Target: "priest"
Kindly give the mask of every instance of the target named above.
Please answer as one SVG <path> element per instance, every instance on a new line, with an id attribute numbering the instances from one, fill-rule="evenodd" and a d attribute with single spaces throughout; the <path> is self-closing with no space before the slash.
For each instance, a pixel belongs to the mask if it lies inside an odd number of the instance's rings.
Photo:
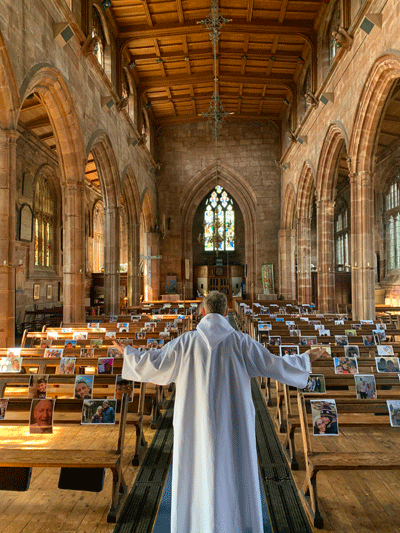
<path id="1" fill-rule="evenodd" d="M 274 356 L 266 348 L 246 334 L 235 330 L 224 318 L 227 310 L 226 295 L 213 290 L 203 300 L 203 317 L 196 330 L 185 333 L 159 349 L 153 349 L 143 353 L 129 346 L 125 347 L 122 374 L 123 379 L 166 385 L 175 381 L 176 391 L 173 421 L 174 431 L 172 485 L 171 533 L 263 533 L 263 528 L 256 447 L 255 424 L 255 412 L 251 392 L 251 377 L 264 376 L 298 388 L 305 388 L 311 368 L 310 363 L 322 355 L 325 350 L 311 349 L 301 355 Z M 122 353 L 124 348 L 116 343 Z"/>

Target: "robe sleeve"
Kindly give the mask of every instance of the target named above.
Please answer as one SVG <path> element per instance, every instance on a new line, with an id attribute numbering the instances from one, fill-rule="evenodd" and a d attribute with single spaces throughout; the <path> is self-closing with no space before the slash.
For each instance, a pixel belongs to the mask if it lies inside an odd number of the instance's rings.
<path id="1" fill-rule="evenodd" d="M 126 347 L 124 353 L 124 359 L 122 371 L 122 378 L 139 382 L 150 382 L 159 385 L 166 385 L 176 380 L 179 370 L 180 363 L 175 346 L 177 339 L 168 343 L 160 349 L 153 349 L 142 352 L 130 346 Z"/>
<path id="2" fill-rule="evenodd" d="M 243 345 L 243 354 L 248 372 L 250 377 L 255 377 L 260 376 L 265 377 L 269 377 L 282 383 L 299 388 L 305 388 L 307 384 L 309 374 L 311 371 L 311 366 L 308 354 L 295 355 L 275 356 L 266 348 L 246 334 Z"/>

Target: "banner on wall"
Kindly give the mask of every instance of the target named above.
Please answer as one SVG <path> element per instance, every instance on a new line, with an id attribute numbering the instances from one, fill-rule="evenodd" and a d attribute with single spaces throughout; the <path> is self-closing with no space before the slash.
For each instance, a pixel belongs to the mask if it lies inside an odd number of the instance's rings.
<path id="1" fill-rule="evenodd" d="M 273 294 L 274 292 L 274 280 L 273 263 L 265 263 L 261 265 L 261 272 L 263 287 L 263 294 Z"/>

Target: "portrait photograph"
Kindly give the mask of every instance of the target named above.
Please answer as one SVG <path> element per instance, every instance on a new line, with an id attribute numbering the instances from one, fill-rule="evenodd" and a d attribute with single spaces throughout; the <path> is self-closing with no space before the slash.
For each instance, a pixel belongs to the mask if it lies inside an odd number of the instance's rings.
<path id="1" fill-rule="evenodd" d="M 371 347 L 376 345 L 375 340 L 373 335 L 363 335 L 362 337 L 364 346 Z"/>
<path id="2" fill-rule="evenodd" d="M 62 357 L 60 361 L 59 369 L 59 373 L 62 374 L 67 374 L 69 375 L 74 374 L 75 370 L 76 357 Z"/>
<path id="3" fill-rule="evenodd" d="M 380 342 L 382 342 L 386 341 L 386 330 L 382 329 L 373 329 L 372 332 L 373 335 L 377 337 L 379 337 Z"/>
<path id="4" fill-rule="evenodd" d="M 85 399 L 83 402 L 81 424 L 115 424 L 115 417 L 117 405 L 117 399 Z"/>
<path id="5" fill-rule="evenodd" d="M 349 346 L 344 346 L 344 356 L 347 357 L 359 357 L 360 355 L 359 350 L 359 346 L 357 345 L 347 345 Z"/>
<path id="6" fill-rule="evenodd" d="M 392 345 L 378 345 L 377 348 L 377 354 L 380 356 L 390 356 L 394 355 L 394 350 Z"/>
<path id="7" fill-rule="evenodd" d="M 76 340 L 86 340 L 88 336 L 88 332 L 84 332 L 74 331 L 73 334 L 73 339 Z"/>
<path id="8" fill-rule="evenodd" d="M 319 336 L 330 336 L 330 330 L 328 329 L 320 329 L 319 332 Z"/>
<path id="9" fill-rule="evenodd" d="M 117 323 L 117 328 L 126 328 L 128 332 L 129 330 L 129 323 L 127 322 L 121 322 Z"/>
<path id="10" fill-rule="evenodd" d="M 47 358 L 58 358 L 62 357 L 64 349 L 56 348 L 46 348 L 44 352 L 44 357 Z"/>
<path id="11" fill-rule="evenodd" d="M 289 355 L 298 355 L 300 354 L 299 347 L 298 345 L 280 345 L 279 348 L 279 354 L 280 356 Z"/>
<path id="12" fill-rule="evenodd" d="M 23 358 L 21 357 L 17 357 L 13 356 L 15 357 L 1 357 L 0 360 L 0 372 L 11 373 L 19 373 L 21 370 Z"/>
<path id="13" fill-rule="evenodd" d="M 357 399 L 377 399 L 377 394 L 376 383 L 374 375 L 356 375 L 354 376 L 356 392 Z"/>
<path id="14" fill-rule="evenodd" d="M 308 380 L 307 386 L 303 389 L 297 389 L 304 393 L 322 394 L 326 394 L 326 388 L 325 379 L 324 375 L 320 374 L 310 374 Z"/>
<path id="15" fill-rule="evenodd" d="M 296 325 L 295 322 L 296 321 L 287 321 L 285 322 L 287 326 L 294 326 Z"/>
<path id="16" fill-rule="evenodd" d="M 98 364 L 97 373 L 100 374 L 112 374 L 113 369 L 114 359 L 112 358 L 99 358 L 98 360 Z"/>
<path id="17" fill-rule="evenodd" d="M 336 403 L 334 399 L 330 399 L 328 400 L 310 400 L 313 425 L 313 436 L 339 436 L 338 421 Z"/>
<path id="18" fill-rule="evenodd" d="M 335 374 L 358 374 L 358 367 L 357 358 L 353 357 L 333 357 L 334 364 Z"/>
<path id="19" fill-rule="evenodd" d="M 335 335 L 335 342 L 336 346 L 346 346 L 349 344 L 347 335 Z"/>
<path id="20" fill-rule="evenodd" d="M 102 348 L 103 340 L 101 339 L 90 339 L 90 346 L 94 347 L 95 348 Z"/>
<path id="21" fill-rule="evenodd" d="M 334 319 L 334 324 L 337 325 L 344 325 L 344 320 L 342 319 L 336 319 L 335 321 Z"/>
<path id="22" fill-rule="evenodd" d="M 157 339 L 147 339 L 147 348 L 149 349 L 156 348 L 158 347 L 158 343 Z"/>
<path id="23" fill-rule="evenodd" d="M 21 348 L 8 348 L 7 351 L 7 357 L 12 358 L 20 357 L 21 355 Z"/>
<path id="24" fill-rule="evenodd" d="M 52 345 L 52 339 L 40 339 L 40 348 L 43 349 L 50 348 Z"/>
<path id="25" fill-rule="evenodd" d="M 33 399 L 31 404 L 29 432 L 32 434 L 49 434 L 53 433 L 53 417 L 55 402 L 57 400 L 48 398 L 46 399 Z"/>
<path id="26" fill-rule="evenodd" d="M 369 320 L 360 320 L 360 324 L 363 325 L 373 325 L 374 323 L 372 319 L 367 319 Z"/>
<path id="27" fill-rule="evenodd" d="M 110 358 L 118 358 L 122 357 L 121 353 L 120 352 L 117 348 L 113 347 L 109 347 L 107 350 L 107 357 Z"/>
<path id="28" fill-rule="evenodd" d="M 321 344 L 317 344 L 312 347 L 314 349 L 320 349 L 325 350 L 330 357 L 332 356 L 332 352 L 331 347 L 330 345 Z"/>
<path id="29" fill-rule="evenodd" d="M 39 399 L 45 399 L 47 394 L 48 375 L 40 374 L 31 374 L 29 379 L 28 398 Z"/>
<path id="30" fill-rule="evenodd" d="M 301 331 L 298 329 L 293 329 L 289 330 L 289 336 L 292 337 L 300 337 L 301 335 Z"/>
<path id="31" fill-rule="evenodd" d="M 129 333 L 129 327 L 121 326 L 123 327 L 119 327 L 118 330 L 119 333 Z"/>
<path id="32" fill-rule="evenodd" d="M 117 400 L 121 400 L 124 393 L 127 393 L 129 398 L 129 402 L 133 400 L 134 389 L 134 385 L 133 381 L 127 380 L 122 378 L 122 375 L 117 375 L 116 378 L 115 389 L 115 393 L 114 398 Z"/>
<path id="33" fill-rule="evenodd" d="M 138 340 L 142 340 L 146 339 L 146 333 L 141 331 L 142 332 L 136 332 L 135 335 L 135 339 Z M 169 327 L 171 327 L 170 325 Z"/>
<path id="34" fill-rule="evenodd" d="M 358 330 L 356 329 L 360 329 L 362 328 L 361 324 L 357 324 L 357 323 L 355 324 L 351 324 L 351 329 Z"/>
<path id="35" fill-rule="evenodd" d="M 64 349 L 75 349 L 77 345 L 77 340 L 66 339 L 64 342 Z"/>
<path id="36" fill-rule="evenodd" d="M 114 339 L 116 339 L 116 331 L 106 331 L 105 334 L 105 338 Z"/>
<path id="37" fill-rule="evenodd" d="M 390 418 L 390 423 L 392 427 L 400 427 L 400 400 L 387 400 L 388 409 Z"/>
<path id="38" fill-rule="evenodd" d="M 0 399 L 0 420 L 4 420 L 6 414 L 8 403 L 8 401 L 10 400 L 2 398 L 4 399 Z"/>
<path id="39" fill-rule="evenodd" d="M 109 322 L 111 323 L 115 323 L 113 322 L 117 323 L 118 319 L 118 316 L 110 316 Z"/>
<path id="40" fill-rule="evenodd" d="M 315 336 L 301 336 L 300 339 L 299 344 L 302 346 L 311 346 L 317 344 L 317 337 Z"/>
<path id="41" fill-rule="evenodd" d="M 350 336 L 356 336 L 356 332 L 357 333 L 355 329 L 348 329 L 344 331 L 345 335 Z"/>
<path id="42" fill-rule="evenodd" d="M 272 346 L 280 346 L 281 344 L 281 336 L 273 335 L 269 335 L 268 340 L 268 344 Z"/>
<path id="43" fill-rule="evenodd" d="M 93 399 L 93 389 L 94 375 L 76 375 L 75 379 L 74 388 L 74 397 L 77 399 Z"/>
<path id="44" fill-rule="evenodd" d="M 272 329 L 272 327 L 270 323 L 266 322 L 267 323 L 259 323 L 258 326 L 258 331 L 267 331 Z"/>
<path id="45" fill-rule="evenodd" d="M 94 348 L 81 348 L 80 351 L 80 357 L 85 358 L 91 358 L 95 357 L 94 350 Z"/>
<path id="46" fill-rule="evenodd" d="M 70 333 L 74 332 L 73 331 L 72 328 L 68 327 L 67 328 L 63 328 L 61 329 L 61 333 L 65 334 Z"/>
<path id="47" fill-rule="evenodd" d="M 377 372 L 385 372 L 387 373 L 398 372 L 400 371 L 399 366 L 399 361 L 398 357 L 390 357 L 384 356 L 386 357 L 380 356 L 382 357 L 375 357 Z"/>

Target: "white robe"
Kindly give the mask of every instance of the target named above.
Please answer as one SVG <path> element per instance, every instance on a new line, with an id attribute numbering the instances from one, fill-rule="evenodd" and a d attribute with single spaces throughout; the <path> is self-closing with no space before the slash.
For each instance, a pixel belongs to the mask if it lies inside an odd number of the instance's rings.
<path id="1" fill-rule="evenodd" d="M 195 331 L 188 332 L 168 343 L 163 348 L 140 352 L 130 346 L 126 347 L 122 375 L 126 379 L 165 385 L 175 381 L 176 391 L 173 421 L 174 429 L 172 487 L 171 533 L 263 533 L 255 429 L 255 412 L 251 392 L 251 378 L 258 376 L 270 377 L 292 386 L 302 388 L 306 386 L 311 369 L 308 354 L 276 357 L 248 335 L 237 331 L 219 314 L 208 314 L 201 321 Z"/>

